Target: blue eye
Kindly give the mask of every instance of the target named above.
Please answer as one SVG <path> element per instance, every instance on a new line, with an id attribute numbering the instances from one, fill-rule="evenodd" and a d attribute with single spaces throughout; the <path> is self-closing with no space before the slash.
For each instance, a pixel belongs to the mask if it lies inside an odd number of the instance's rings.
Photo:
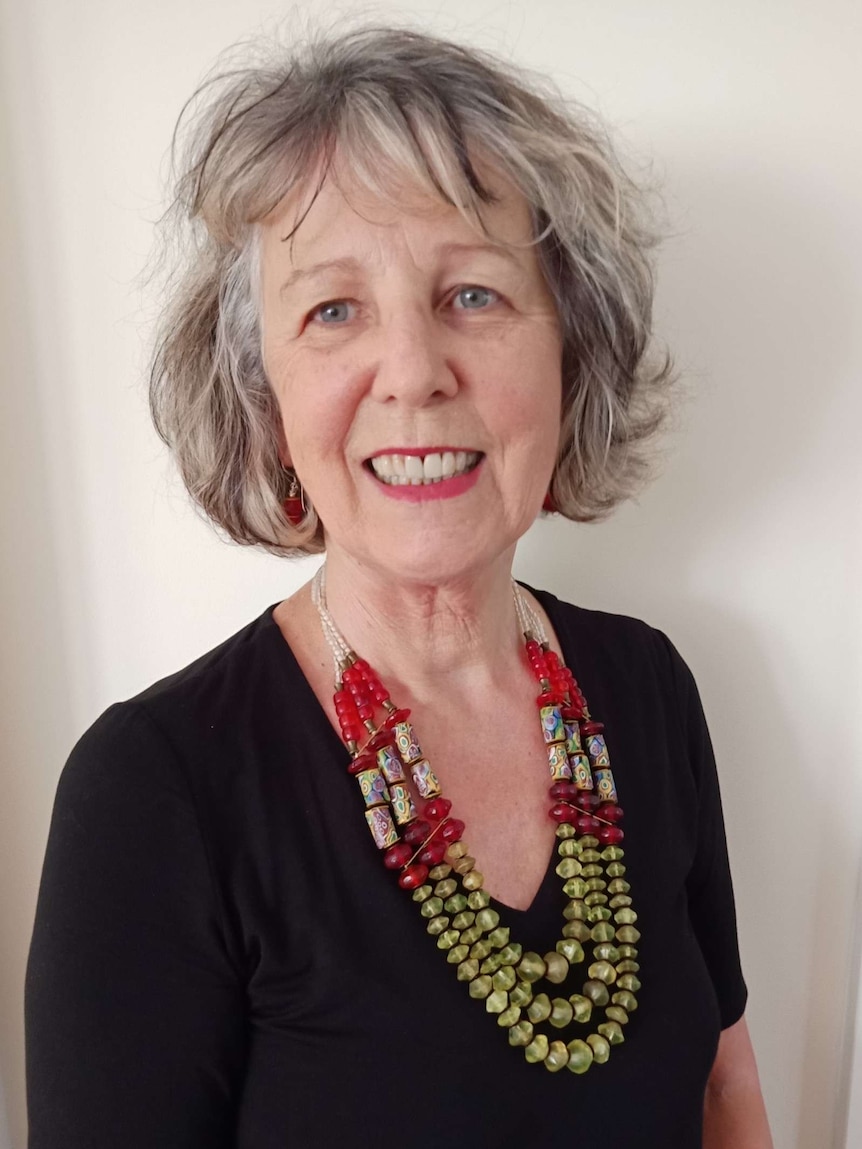
<path id="1" fill-rule="evenodd" d="M 471 285 L 460 289 L 455 297 L 457 307 L 457 301 L 461 301 L 459 309 L 469 309 L 474 310 L 483 309 L 498 298 L 497 293 L 484 287 Z"/>
<path id="2" fill-rule="evenodd" d="M 350 306 L 347 302 L 335 300 L 324 304 L 317 308 L 312 314 L 312 318 L 318 318 L 323 324 L 337 324 L 343 322 L 349 318 L 349 310 Z"/>

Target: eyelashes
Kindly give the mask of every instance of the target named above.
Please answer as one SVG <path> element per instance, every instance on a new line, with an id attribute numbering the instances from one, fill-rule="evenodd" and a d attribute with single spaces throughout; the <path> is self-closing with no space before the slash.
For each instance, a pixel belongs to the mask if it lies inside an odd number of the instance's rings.
<path id="1" fill-rule="evenodd" d="M 458 288 L 449 296 L 448 305 L 457 311 L 483 311 L 501 300 L 501 296 L 495 290 L 476 284 L 469 284 Z M 322 326 L 342 326 L 356 313 L 357 303 L 348 299 L 331 299 L 317 306 L 307 315 L 307 322 Z"/>

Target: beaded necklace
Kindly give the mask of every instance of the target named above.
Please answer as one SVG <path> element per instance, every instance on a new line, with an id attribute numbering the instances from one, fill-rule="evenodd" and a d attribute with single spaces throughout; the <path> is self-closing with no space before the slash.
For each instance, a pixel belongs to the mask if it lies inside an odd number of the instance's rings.
<path id="1" fill-rule="evenodd" d="M 518 620 L 525 639 L 526 655 L 540 687 L 537 704 L 552 779 L 550 816 L 557 824 L 557 873 L 566 899 L 560 938 L 549 953 L 524 952 L 501 921 L 463 838 L 465 824 L 457 818 L 417 740 L 408 709 L 398 709 L 375 671 L 348 646 L 326 607 L 324 566 L 313 579 L 312 594 L 335 665 L 335 706 L 343 739 L 352 758 L 347 769 L 358 781 L 368 825 L 387 869 L 398 872 L 398 885 L 411 893 L 428 930 L 472 998 L 479 1000 L 529 1062 L 543 1064 L 551 1073 L 566 1068 L 578 1074 L 607 1061 L 612 1046 L 621 1043 L 640 988 L 637 944 L 639 937 L 624 863 L 622 819 L 602 724 L 593 720 L 573 674 L 550 648 L 543 624 L 514 580 L 512 586 Z M 418 812 L 407 779 L 407 770 L 423 806 Z M 580 981 L 585 963 L 587 976 L 576 993 L 568 982 Z"/>

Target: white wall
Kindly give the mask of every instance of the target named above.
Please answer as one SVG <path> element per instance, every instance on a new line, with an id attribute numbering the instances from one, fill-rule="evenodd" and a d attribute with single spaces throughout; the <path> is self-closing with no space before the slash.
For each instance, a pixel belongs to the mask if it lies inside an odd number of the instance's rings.
<path id="1" fill-rule="evenodd" d="M 377 4 L 377 17 L 397 12 L 553 73 L 567 90 L 606 112 L 641 156 L 656 156 L 676 234 L 662 258 L 659 321 L 686 372 L 690 395 L 660 481 L 601 528 L 541 524 L 521 547 L 518 573 L 579 603 L 641 615 L 671 633 L 698 676 L 720 759 L 754 1035 L 778 1149 L 843 1147 L 851 1056 L 852 919 L 862 846 L 860 690 L 860 387 L 862 364 L 859 110 L 862 25 L 854 0 L 740 0 L 720 4 L 685 0 L 534 0 L 528 3 Z M 7 1148 L 23 1149 L 21 982 L 56 775 L 72 742 L 106 705 L 191 659 L 297 586 L 309 570 L 221 544 L 191 512 L 147 421 L 142 381 L 152 297 L 136 278 L 150 249 L 166 150 L 176 112 L 221 48 L 285 15 L 286 6 L 261 0 L 159 0 L 120 6 L 110 0 L 0 0 L 4 97 L 0 110 L 3 386 L 3 539 L 0 665 L 4 802 L 0 811 L 0 1063 L 10 1131 Z M 857 1146 L 862 1138 L 862 1080 L 854 1096 Z"/>

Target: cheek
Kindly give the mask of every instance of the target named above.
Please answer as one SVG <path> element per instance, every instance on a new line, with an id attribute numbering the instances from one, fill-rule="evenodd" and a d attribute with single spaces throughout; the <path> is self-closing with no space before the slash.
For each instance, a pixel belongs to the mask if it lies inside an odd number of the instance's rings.
<path id="1" fill-rule="evenodd" d="M 270 377 L 277 399 L 288 447 L 297 466 L 301 468 L 303 461 L 309 461 L 341 451 L 354 419 L 357 399 L 356 389 L 351 382 L 351 373 L 327 356 L 298 353 L 273 357 Z"/>

